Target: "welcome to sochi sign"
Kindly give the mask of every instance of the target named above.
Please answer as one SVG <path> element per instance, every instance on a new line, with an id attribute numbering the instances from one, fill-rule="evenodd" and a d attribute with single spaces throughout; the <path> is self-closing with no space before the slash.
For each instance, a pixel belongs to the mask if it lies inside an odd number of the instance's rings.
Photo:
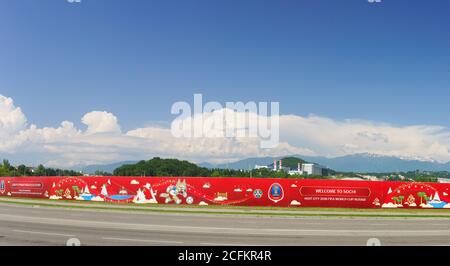
<path id="1" fill-rule="evenodd" d="M 288 179 L 250 178 L 201 178 L 173 177 L 28 177 L 0 178 L 0 196 L 9 197 L 44 198 L 51 200 L 64 200 L 148 204 L 222 205 L 249 206 L 308 207 L 379 208 L 412 208 L 435 209 L 450 209 L 450 184 L 405 182 L 388 182 Z"/>

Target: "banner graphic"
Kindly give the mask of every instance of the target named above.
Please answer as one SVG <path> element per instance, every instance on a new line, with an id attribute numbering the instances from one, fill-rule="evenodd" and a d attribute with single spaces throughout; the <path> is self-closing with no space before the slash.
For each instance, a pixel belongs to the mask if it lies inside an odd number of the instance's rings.
<path id="1" fill-rule="evenodd" d="M 67 200 L 142 204 L 211 205 L 262 206 L 295 207 L 332 207 L 355 208 L 407 208 L 450 209 L 450 184 L 436 183 L 356 181 L 291 179 L 254 178 L 151 177 L 4 177 L 0 177 L 0 196 L 5 197 L 45 198 L 51 200 Z"/>

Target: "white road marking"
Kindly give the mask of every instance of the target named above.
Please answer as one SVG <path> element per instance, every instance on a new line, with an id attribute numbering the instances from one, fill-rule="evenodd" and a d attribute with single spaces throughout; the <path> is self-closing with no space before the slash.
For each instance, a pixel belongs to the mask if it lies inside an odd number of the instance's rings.
<path id="1" fill-rule="evenodd" d="M 13 232 L 29 234 L 47 235 L 52 236 L 57 236 L 70 237 L 74 237 L 75 235 L 62 234 L 56 233 L 43 232 L 33 231 L 17 230 L 13 230 Z"/>
<path id="2" fill-rule="evenodd" d="M 170 241 L 156 240 L 138 239 L 134 239 L 116 238 L 105 238 L 105 237 L 101 239 L 108 240 L 120 241 L 133 242 L 146 242 L 153 243 L 170 244 L 183 244 L 183 242 L 175 241 Z"/>
<path id="3" fill-rule="evenodd" d="M 35 224 L 56 225 L 62 225 L 66 227 L 71 227 L 71 226 L 92 228 L 113 229 L 125 230 L 142 231 L 187 232 L 203 234 L 219 233 L 223 234 L 244 235 L 267 235 L 284 236 L 284 235 L 293 236 L 378 236 L 376 237 L 387 236 L 391 237 L 400 236 L 404 237 L 409 236 L 450 236 L 450 229 L 418 230 L 403 230 L 388 229 L 379 230 L 331 229 L 313 229 L 309 230 L 305 229 L 296 229 L 292 228 L 288 229 L 270 228 L 243 228 L 221 227 L 199 226 L 189 226 L 183 225 L 179 226 L 173 225 L 151 224 L 141 224 L 98 221 L 60 219 L 44 217 L 33 217 L 18 215 L 0 214 L 0 221 L 23 222 L 27 222 Z"/>

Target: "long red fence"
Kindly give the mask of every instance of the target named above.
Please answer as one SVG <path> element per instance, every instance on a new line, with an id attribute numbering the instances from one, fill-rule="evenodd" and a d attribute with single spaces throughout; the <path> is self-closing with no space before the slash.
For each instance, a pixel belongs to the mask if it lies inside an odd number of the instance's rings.
<path id="1" fill-rule="evenodd" d="M 430 183 L 360 181 L 326 180 L 286 179 L 258 178 L 217 178 L 153 177 L 24 177 L 0 178 L 0 196 L 9 197 L 46 198 L 50 200 L 70 200 L 146 204 L 220 205 L 253 206 L 306 207 L 382 208 L 423 208 L 450 209 L 450 184 Z"/>

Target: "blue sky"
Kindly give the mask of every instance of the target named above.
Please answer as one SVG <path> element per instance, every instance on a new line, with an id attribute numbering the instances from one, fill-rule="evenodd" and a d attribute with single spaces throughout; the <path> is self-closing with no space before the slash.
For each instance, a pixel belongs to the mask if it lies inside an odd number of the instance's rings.
<path id="1" fill-rule="evenodd" d="M 177 101 L 192 101 L 194 93 L 203 93 L 206 101 L 280 101 L 281 113 L 303 116 L 314 114 L 335 120 L 356 119 L 384 122 L 399 126 L 418 125 L 437 125 L 449 127 L 450 71 L 450 0 L 385 0 L 375 5 L 363 0 L 229 0 L 225 1 L 213 0 L 83 0 L 78 4 L 71 4 L 64 0 L 0 0 L 0 94 L 13 99 L 15 106 L 20 106 L 28 121 L 42 127 L 55 127 L 65 120 L 74 122 L 77 127 L 83 128 L 80 118 L 90 110 L 108 111 L 118 117 L 122 129 L 129 130 L 157 123 L 168 123 L 175 117 L 169 113 L 171 105 Z"/>
<path id="2" fill-rule="evenodd" d="M 246 0 L 240 1 L 198 1 L 84 0 L 79 4 L 70 4 L 63 0 L 0 0 L 0 86 L 2 94 L 13 98 L 27 115 L 29 121 L 42 125 L 52 126 L 66 119 L 77 122 L 87 110 L 108 110 L 119 116 L 123 127 L 131 128 L 155 121 L 171 121 L 170 106 L 177 100 L 192 100 L 192 93 L 202 92 L 207 100 L 280 101 L 282 114 L 304 114 L 314 113 L 337 119 L 354 118 L 388 122 L 399 124 L 436 124 L 450 126 L 449 108 L 450 88 L 450 0 L 385 0 L 380 4 L 370 4 L 363 0 L 333 1 L 329 0 L 293 1 Z"/>

